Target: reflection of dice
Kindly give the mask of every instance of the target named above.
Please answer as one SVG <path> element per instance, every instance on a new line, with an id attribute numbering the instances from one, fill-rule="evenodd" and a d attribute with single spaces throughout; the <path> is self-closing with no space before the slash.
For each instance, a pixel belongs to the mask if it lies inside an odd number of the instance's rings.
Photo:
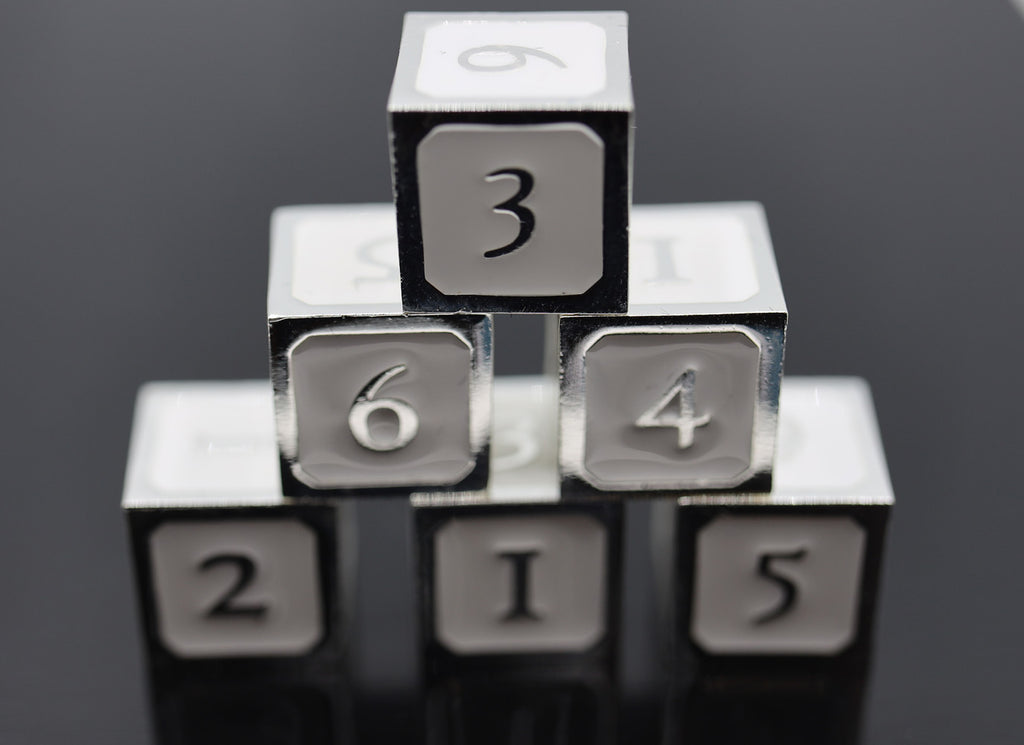
<path id="1" fill-rule="evenodd" d="M 273 218 L 268 316 L 272 370 L 284 492 L 290 496 L 345 494 L 403 494 L 417 488 L 480 488 L 486 481 L 491 379 L 490 318 L 484 315 L 403 317 L 400 303 L 393 212 L 384 206 L 355 207 L 298 207 L 277 209 Z"/>
<path id="2" fill-rule="evenodd" d="M 332 742 L 348 717 L 347 673 L 343 655 L 347 630 L 347 592 L 351 592 L 352 542 L 346 532 L 350 512 L 335 504 L 290 504 L 280 496 L 271 391 L 268 382 L 160 383 L 147 385 L 140 394 L 135 418 L 123 503 L 130 530 L 158 731 L 164 743 L 207 742 L 205 732 L 224 732 L 226 741 L 242 741 L 253 731 L 255 710 L 245 707 L 262 688 L 274 691 L 275 707 L 261 709 L 263 726 L 285 734 L 297 711 L 310 715 L 307 723 L 293 733 L 305 742 Z M 216 717 L 210 707 L 213 700 L 224 704 Z M 250 712 L 232 719 L 233 710 Z"/>
<path id="3" fill-rule="evenodd" d="M 623 316 L 566 315 L 559 319 L 561 362 L 561 463 L 565 493 L 570 496 L 598 492 L 661 492 L 734 489 L 763 490 L 770 486 L 787 311 L 762 210 L 755 204 L 634 207 L 629 312 Z"/>
<path id="4" fill-rule="evenodd" d="M 429 686 L 427 690 L 427 745 L 449 745 L 453 743 L 528 743 L 532 745 L 609 745 L 616 742 L 616 702 L 613 685 L 608 677 L 584 670 L 565 672 L 533 669 L 532 673 L 504 674 L 500 671 L 450 676 Z"/>
<path id="5" fill-rule="evenodd" d="M 671 711 L 683 712 L 684 740 L 698 742 L 745 741 L 732 729 L 736 722 L 715 722 L 706 711 L 748 710 L 752 735 L 773 732 L 773 741 L 852 742 L 857 720 L 856 711 L 867 670 L 885 527 L 893 498 L 869 393 L 862 381 L 851 378 L 786 378 L 782 388 L 778 463 L 772 493 L 761 495 L 698 495 L 655 504 L 653 511 L 655 562 L 661 574 L 666 636 L 680 677 L 677 686 L 693 675 L 692 686 L 677 689 Z M 775 715 L 781 710 L 798 710 L 800 704 L 830 715 L 788 724 Z"/>
<path id="6" fill-rule="evenodd" d="M 622 13 L 551 13 L 457 14 L 407 13 L 389 108 L 404 304 L 407 311 L 618 312 L 625 310 L 630 186 L 632 101 L 626 44 L 626 16 Z"/>
<path id="7" fill-rule="evenodd" d="M 574 742 L 615 743 L 615 685 L 620 627 L 623 504 L 619 502 L 559 503 L 555 451 L 554 382 L 548 378 L 528 376 L 495 380 L 495 422 L 489 490 L 474 494 L 418 494 L 413 497 L 421 591 L 421 630 L 426 678 L 428 742 L 559 742 L 570 731 Z"/>

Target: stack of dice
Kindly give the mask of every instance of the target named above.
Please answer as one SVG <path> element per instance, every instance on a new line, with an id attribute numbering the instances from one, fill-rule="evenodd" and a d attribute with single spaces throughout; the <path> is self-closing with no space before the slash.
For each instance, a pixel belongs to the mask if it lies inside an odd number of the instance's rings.
<path id="1" fill-rule="evenodd" d="M 853 742 L 868 658 L 884 528 L 892 497 L 869 394 L 856 378 L 781 378 L 787 313 L 763 211 L 756 203 L 631 206 L 633 115 L 625 13 L 407 14 L 389 108 L 395 205 L 286 207 L 273 216 L 268 307 L 272 393 L 265 382 L 148 384 L 139 395 L 125 493 L 149 663 L 157 733 L 165 745 L 234 742 L 332 743 L 348 740 L 353 719 L 348 645 L 355 546 L 352 498 L 402 498 L 415 515 L 426 740 L 439 743 L 614 742 L 617 732 L 625 504 L 648 499 L 666 674 L 663 738 L 698 742 L 763 741 Z M 549 313 L 547 373 L 525 379 L 492 376 L 492 313 Z"/>

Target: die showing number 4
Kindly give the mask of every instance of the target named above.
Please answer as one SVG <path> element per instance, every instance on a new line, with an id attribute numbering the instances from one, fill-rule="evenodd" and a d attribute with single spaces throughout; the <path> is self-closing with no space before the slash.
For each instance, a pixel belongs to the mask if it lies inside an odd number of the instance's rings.
<path id="1" fill-rule="evenodd" d="M 645 411 L 636 421 L 636 427 L 646 428 L 665 427 L 678 429 L 678 446 L 680 450 L 692 447 L 694 440 L 694 432 L 696 428 L 706 426 L 711 420 L 710 414 L 696 415 L 694 400 L 695 370 L 687 369 L 669 389 L 653 406 Z M 675 412 L 669 411 L 669 406 L 674 399 L 678 399 L 678 407 Z"/>

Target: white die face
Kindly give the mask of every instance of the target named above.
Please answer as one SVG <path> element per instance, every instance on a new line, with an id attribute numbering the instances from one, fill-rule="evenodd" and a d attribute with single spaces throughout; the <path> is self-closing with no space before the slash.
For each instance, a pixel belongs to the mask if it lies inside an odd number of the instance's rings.
<path id="1" fill-rule="evenodd" d="M 396 226 L 393 210 L 367 210 L 363 213 L 353 210 L 334 214 L 316 214 L 300 222 L 295 229 L 291 290 L 293 298 L 310 305 L 354 306 L 384 303 L 401 304 Z"/>
<path id="2" fill-rule="evenodd" d="M 604 526 L 590 516 L 550 513 L 539 515 L 453 518 L 436 533 L 434 570 L 436 630 L 440 642 L 454 652 L 464 654 L 554 652 L 574 652 L 589 649 L 605 635 L 607 537 Z"/>
<path id="3" fill-rule="evenodd" d="M 843 651 L 855 637 L 866 535 L 864 529 L 849 517 L 821 517 L 725 516 L 714 519 L 700 531 L 696 543 L 694 600 L 691 627 L 693 638 L 706 652 L 724 654 L 775 654 L 830 655 Z"/>
<path id="4" fill-rule="evenodd" d="M 583 352 L 585 413 L 583 467 L 588 482 L 605 489 L 679 489 L 728 487 L 741 483 L 751 472 L 761 350 L 758 343 L 745 329 L 726 327 L 639 327 L 615 329 L 601 335 Z"/>
<path id="5" fill-rule="evenodd" d="M 489 21 L 473 20 L 440 23 L 427 29 L 424 35 L 422 54 L 415 81 L 415 89 L 421 94 L 436 98 L 495 100 L 525 98 L 574 98 L 590 96 L 604 90 L 606 83 L 606 33 L 600 26 L 585 21 Z"/>
<path id="6" fill-rule="evenodd" d="M 297 437 L 296 478 L 314 488 L 386 487 L 424 484 L 441 485 L 456 483 L 473 469 L 475 458 L 470 442 L 472 350 L 467 340 L 453 330 L 415 330 L 387 333 L 355 327 L 308 335 L 291 347 L 289 374 L 293 390 Z"/>
<path id="7" fill-rule="evenodd" d="M 150 553 L 159 637 L 166 648 L 183 658 L 298 655 L 308 653 L 323 637 L 322 616 L 315 533 L 300 521 L 289 519 L 262 520 L 170 521 L 159 526 L 150 537 Z"/>
<path id="8" fill-rule="evenodd" d="M 155 497 L 165 500 L 177 498 L 209 500 L 214 497 L 220 504 L 234 500 L 244 503 L 279 499 L 279 478 L 276 460 L 276 445 L 272 428 L 273 410 L 268 386 L 255 388 L 245 385 L 236 390 L 215 384 L 206 390 L 197 390 L 197 386 L 187 386 L 175 395 L 160 399 L 162 404 L 152 422 L 152 445 L 146 449 L 145 482 Z"/>
<path id="9" fill-rule="evenodd" d="M 735 303 L 749 299 L 758 293 L 759 285 L 753 248 L 747 227 L 739 217 L 726 211 L 700 211 L 647 206 L 635 211 L 630 231 L 630 304 L 658 306 L 688 303 Z"/>
<path id="10" fill-rule="evenodd" d="M 598 134 L 578 121 L 551 124 L 519 125 L 447 124 L 436 127 L 417 146 L 417 176 L 425 279 L 445 295 L 520 296 L 558 296 L 583 294 L 603 276 L 603 239 L 604 145 Z"/>

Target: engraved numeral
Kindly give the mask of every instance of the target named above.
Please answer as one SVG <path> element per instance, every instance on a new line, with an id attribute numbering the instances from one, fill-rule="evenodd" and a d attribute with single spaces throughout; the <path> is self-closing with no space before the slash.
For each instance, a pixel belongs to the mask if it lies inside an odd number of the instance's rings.
<path id="1" fill-rule="evenodd" d="M 789 612 L 796 603 L 798 593 L 796 584 L 789 578 L 778 573 L 772 565 L 772 561 L 799 561 L 806 557 L 807 551 L 804 547 L 790 551 L 770 552 L 762 553 L 759 557 L 757 571 L 758 575 L 778 585 L 782 593 L 779 602 L 773 607 L 762 613 L 753 619 L 754 625 L 762 625 L 775 620 Z"/>
<path id="2" fill-rule="evenodd" d="M 526 66 L 528 55 L 544 60 L 560 68 L 567 68 L 565 62 L 556 56 L 538 49 L 514 45 L 487 45 L 468 49 L 458 56 L 458 64 L 465 69 L 476 72 L 501 72 L 520 68 Z M 491 64 L 481 64 L 474 62 L 474 58 L 479 56 L 485 59 L 490 59 L 496 62 Z"/>
<path id="3" fill-rule="evenodd" d="M 348 424 L 354 438 L 364 448 L 379 452 L 385 452 L 397 450 L 409 444 L 419 432 L 419 418 L 416 412 L 407 402 L 393 398 L 376 398 L 377 394 L 385 384 L 407 370 L 407 365 L 399 364 L 384 371 L 372 379 L 359 393 L 353 403 L 348 416 Z M 383 438 L 371 431 L 370 416 L 378 411 L 391 411 L 397 419 L 397 430 L 389 437 Z"/>
<path id="4" fill-rule="evenodd" d="M 486 251 L 483 255 L 488 258 L 503 256 L 523 246 L 530 238 L 535 226 L 535 217 L 532 211 L 520 203 L 533 191 L 534 178 L 528 171 L 518 168 L 509 168 L 492 172 L 486 176 L 485 181 L 490 182 L 509 176 L 517 178 L 519 182 L 519 189 L 513 197 L 495 206 L 493 211 L 509 213 L 515 216 L 519 221 L 519 232 L 513 241 L 504 246 Z"/>
<path id="5" fill-rule="evenodd" d="M 498 554 L 500 558 L 508 560 L 512 566 L 512 595 L 509 611 L 502 617 L 502 621 L 508 621 L 521 619 L 532 620 L 539 620 L 539 616 L 530 608 L 529 599 L 529 573 L 530 562 L 540 553 L 535 550 L 524 550 L 522 551 L 509 551 Z"/>
<path id="6" fill-rule="evenodd" d="M 204 572 L 214 567 L 222 565 L 231 565 L 237 567 L 237 575 L 234 583 L 204 615 L 208 618 L 231 617 L 246 617 L 257 619 L 264 617 L 268 609 L 266 604 L 262 603 L 241 604 L 237 598 L 248 588 L 256 574 L 256 564 L 250 557 L 243 554 L 226 553 L 209 556 L 199 565 L 199 569 Z"/>
<path id="7" fill-rule="evenodd" d="M 696 428 L 707 425 L 711 419 L 709 414 L 696 415 L 694 398 L 695 374 L 694 369 L 687 369 L 658 401 L 636 420 L 635 425 L 642 428 L 668 427 L 677 429 L 678 435 L 677 445 L 680 450 L 689 448 L 694 443 L 694 432 Z M 679 404 L 674 411 L 669 409 L 670 404 L 677 399 Z"/>

